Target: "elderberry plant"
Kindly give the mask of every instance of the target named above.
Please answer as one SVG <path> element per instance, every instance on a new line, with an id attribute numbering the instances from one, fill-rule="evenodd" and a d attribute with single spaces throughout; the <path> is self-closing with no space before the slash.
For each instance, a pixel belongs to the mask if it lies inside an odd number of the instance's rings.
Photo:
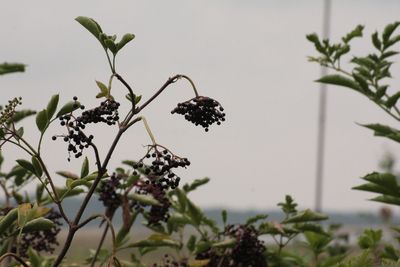
<path id="1" fill-rule="evenodd" d="M 107 259 L 109 265 L 121 265 L 117 256 L 118 244 L 123 236 L 128 234 L 138 214 L 142 214 L 146 220 L 149 227 L 156 227 L 168 222 L 171 203 L 168 193 L 178 188 L 181 178 L 174 173 L 175 168 L 185 168 L 190 165 L 190 161 L 173 153 L 168 148 L 157 143 L 146 119 L 142 114 L 143 110 L 169 86 L 183 79 L 189 81 L 196 98 L 178 105 L 172 113 L 184 114 L 187 120 L 208 130 L 211 125 L 225 120 L 222 106 L 217 101 L 205 96 L 200 96 L 194 82 L 186 75 L 178 74 L 171 77 L 147 101 L 141 101 L 141 96 L 136 94 L 126 80 L 117 72 L 116 59 L 123 47 L 136 37 L 128 32 L 118 42 L 116 35 L 107 35 L 95 20 L 85 17 L 77 17 L 76 20 L 97 39 L 105 53 L 111 72 L 107 85 L 99 81 L 95 81 L 100 91 L 95 97 L 103 99 L 96 107 L 87 107 L 79 101 L 77 96 L 59 108 L 59 95 L 52 96 L 46 108 L 38 112 L 20 109 L 22 97 L 18 97 L 9 101 L 0 111 L 0 148 L 9 144 L 14 145 L 26 153 L 29 159 L 17 159 L 17 164 L 9 173 L 1 174 L 0 184 L 7 202 L 2 206 L 0 222 L 0 261 L 16 262 L 28 267 L 27 257 L 34 266 L 60 266 L 64 261 L 77 232 L 91 221 L 100 218 L 105 226 L 103 236 L 95 253 L 88 262 L 93 267 L 99 256 L 105 236 L 110 232 L 113 240 L 113 251 Z M 152 142 L 147 148 L 144 157 L 136 161 L 125 162 L 132 168 L 126 172 L 119 169 L 109 174 L 109 162 L 122 135 L 126 134 L 127 130 L 138 122 L 143 122 Z M 50 138 L 54 141 L 61 140 L 66 143 L 67 161 L 83 158 L 80 176 L 70 171 L 60 171 L 56 173 L 66 179 L 65 187 L 59 187 L 54 182 L 54 175 L 50 172 L 43 156 L 42 150 L 49 131 L 55 131 Z M 115 129 L 115 137 L 106 154 L 101 156 L 97 147 L 99 141 L 90 128 L 96 123 Z M 24 128 L 19 125 L 21 120 L 36 113 L 36 125 L 40 133 L 39 139 L 35 145 L 24 134 Z M 82 205 L 77 209 L 74 218 L 69 218 L 64 211 L 63 200 L 74 195 L 83 195 Z M 58 254 L 45 261 L 38 252 L 52 253 L 58 242 L 56 238 L 62 223 L 68 227 L 67 237 Z M 88 203 L 96 193 L 105 208 L 104 212 L 83 218 Z M 126 100 L 116 100 L 112 93 L 112 83 L 115 78 L 127 89 Z M 117 236 L 111 221 L 118 207 L 123 210 L 124 227 Z M 5 64 L 0 65 L 0 74 L 22 71 L 26 68 L 21 64 Z M 20 193 L 24 185 L 38 180 L 35 198 Z M 121 114 L 119 107 L 127 104 L 130 108 L 126 114 Z M 96 171 L 90 171 L 90 157 L 95 161 Z M 57 121 L 61 129 L 49 128 Z"/>

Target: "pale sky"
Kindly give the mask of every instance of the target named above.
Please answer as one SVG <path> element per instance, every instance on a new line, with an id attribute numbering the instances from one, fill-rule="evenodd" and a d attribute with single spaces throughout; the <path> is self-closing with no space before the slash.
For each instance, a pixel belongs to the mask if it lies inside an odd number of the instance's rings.
<path id="1" fill-rule="evenodd" d="M 176 104 L 192 97 L 190 86 L 183 81 L 172 86 L 143 112 L 160 144 L 167 146 L 177 154 L 187 157 L 193 162 L 190 168 L 179 172 L 184 182 L 207 176 L 211 178 L 211 182 L 193 195 L 194 200 L 203 207 L 218 206 L 266 209 L 272 208 L 289 193 L 304 207 L 314 207 L 314 197 L 318 94 L 318 85 L 312 81 L 319 78 L 319 66 L 307 62 L 307 55 L 315 55 L 312 45 L 306 41 L 305 35 L 312 32 L 321 32 L 323 0 L 295 1 L 263 1 L 215 0 L 187 1 L 181 0 L 159 1 L 31 1 L 3 1 L 0 10 L 1 40 L 0 61 L 21 62 L 29 65 L 26 73 L 0 77 L 1 103 L 15 96 L 23 96 L 25 108 L 42 109 L 53 94 L 60 92 L 60 103 L 66 103 L 76 94 L 87 107 L 97 106 L 95 80 L 107 81 L 110 74 L 104 53 L 94 37 L 73 19 L 78 16 L 89 16 L 98 21 L 106 33 L 120 36 L 129 31 L 137 36 L 121 53 L 117 61 L 117 70 L 145 100 L 171 76 L 178 73 L 186 74 L 194 80 L 201 94 L 215 98 L 225 107 L 228 121 L 220 126 L 211 127 L 208 133 L 188 123 L 181 116 L 169 114 Z M 328 94 L 327 138 L 323 208 L 331 210 L 378 209 L 381 205 L 365 200 L 375 195 L 350 190 L 361 183 L 360 177 L 377 169 L 377 163 L 387 149 L 398 155 L 396 144 L 373 136 L 371 132 L 355 123 L 387 123 L 395 127 L 395 122 L 362 96 L 343 88 L 331 87 Z M 376 0 L 333 0 L 331 38 L 338 38 L 359 24 L 366 24 L 366 39 L 354 41 L 352 55 L 363 55 L 371 50 L 370 34 L 399 18 L 400 2 L 393 0 L 380 1 Z M 142 146 L 151 143 L 142 125 L 138 125 L 125 135 L 111 161 L 110 170 L 123 159 L 138 159 L 146 153 Z M 51 141 L 51 136 L 64 130 L 55 124 L 48 132 L 43 149 L 49 151 L 44 157 L 53 170 L 68 170 L 80 172 L 80 160 L 68 163 L 65 143 Z M 103 155 L 117 129 L 109 129 L 99 132 L 96 127 L 95 139 Z M 6 167 L 11 167 L 13 159 L 26 157 L 9 146 L 4 149 L 6 157 Z M 26 137 L 36 143 L 36 126 L 31 118 L 25 127 Z M 124 88 L 114 81 L 114 94 L 123 102 Z M 398 78 L 399 67 L 395 66 L 391 74 Z M 92 159 L 91 170 L 96 170 Z M 396 78 L 392 84 L 399 86 Z M 60 178 L 57 183 L 65 182 Z"/>

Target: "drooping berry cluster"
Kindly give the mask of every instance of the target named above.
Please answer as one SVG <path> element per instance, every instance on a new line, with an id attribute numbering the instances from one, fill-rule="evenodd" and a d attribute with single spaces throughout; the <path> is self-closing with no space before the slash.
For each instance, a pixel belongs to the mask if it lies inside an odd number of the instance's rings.
<path id="1" fill-rule="evenodd" d="M 46 213 L 48 214 L 44 217 L 54 222 L 54 226 L 50 229 L 31 232 L 22 234 L 21 239 L 19 250 L 22 256 L 27 257 L 27 252 L 29 247 L 30 247 L 39 252 L 53 253 L 56 247 L 59 246 L 59 242 L 57 240 L 57 236 L 61 229 L 62 224 L 61 219 L 61 215 L 53 209 Z"/>
<path id="2" fill-rule="evenodd" d="M 23 99 L 20 97 L 15 97 L 14 99 L 10 100 L 9 100 L 7 105 L 5 105 L 4 109 L 0 108 L 0 124 L 3 124 L 9 122 L 15 112 L 15 109 L 17 106 L 22 104 L 21 100 Z"/>
<path id="3" fill-rule="evenodd" d="M 210 259 L 206 267 L 216 267 L 220 266 L 231 267 L 241 266 L 254 267 L 267 267 L 267 263 L 264 255 L 263 255 L 266 249 L 263 242 L 258 239 L 257 229 L 250 225 L 240 225 L 236 226 L 232 225 L 228 225 L 225 229 L 223 235 L 235 239 L 236 242 L 232 248 L 228 248 L 221 252 L 216 249 L 211 249 L 205 252 L 198 254 L 196 258 L 199 259 Z"/>
<path id="4" fill-rule="evenodd" d="M 149 206 L 139 202 L 135 201 L 131 204 L 135 209 L 141 211 L 147 219 L 149 225 L 156 225 L 162 222 L 166 222 L 169 218 L 169 209 L 171 205 L 169 200 L 166 195 L 166 188 L 160 183 L 155 180 L 146 180 L 141 182 L 137 184 L 137 188 L 136 193 L 146 195 L 150 195 L 159 202 L 159 205 L 150 205 L 149 209 L 149 210 L 145 212 L 145 208 Z"/>
<path id="5" fill-rule="evenodd" d="M 184 260 L 179 261 L 172 258 L 171 257 L 170 255 L 166 254 L 165 254 L 162 260 L 162 263 L 155 263 L 150 267 L 189 267 L 189 264 Z"/>
<path id="6" fill-rule="evenodd" d="M 179 114 L 184 115 L 185 119 L 191 122 L 197 126 L 199 125 L 203 127 L 207 131 L 209 130 L 209 126 L 216 122 L 219 126 L 223 120 L 225 122 L 225 115 L 223 107 L 221 106 L 219 102 L 211 98 L 202 96 L 198 96 L 190 100 L 179 104 L 178 104 L 176 108 L 171 111 L 172 114 L 176 113 Z"/>
<path id="7" fill-rule="evenodd" d="M 68 135 L 53 136 L 52 139 L 55 140 L 59 137 L 62 137 L 64 141 L 68 143 L 68 152 L 74 154 L 76 159 L 82 156 L 84 148 L 88 148 L 91 144 L 93 139 L 93 135 L 86 136 L 83 131 L 86 127 L 87 124 L 94 123 L 102 122 L 108 125 L 113 125 L 119 120 L 118 111 L 118 107 L 121 105 L 116 101 L 108 99 L 102 102 L 101 102 L 100 106 L 93 109 L 82 112 L 82 116 L 74 117 L 71 113 L 60 117 L 60 125 L 67 127 Z M 76 96 L 72 99 L 75 101 L 74 108 L 80 108 L 82 110 L 86 108 L 78 102 L 78 98 Z M 70 160 L 70 157 L 67 159 Z"/>
<path id="8" fill-rule="evenodd" d="M 158 145 L 149 145 L 148 150 L 146 154 L 138 163 L 133 166 L 135 170 L 135 174 L 137 174 L 137 171 L 142 171 L 146 176 L 151 177 L 155 177 L 158 179 L 152 179 L 151 183 L 156 181 L 159 186 L 165 189 L 169 188 L 174 189 L 179 186 L 180 178 L 176 174 L 171 171 L 175 168 L 181 167 L 185 168 L 190 165 L 190 161 L 186 158 L 179 157 L 174 154 L 169 150 L 162 146 Z M 149 165 L 144 164 L 145 161 L 151 161 Z"/>
<path id="9" fill-rule="evenodd" d="M 111 218 L 115 211 L 122 203 L 121 196 L 117 192 L 118 188 L 121 184 L 120 179 L 121 181 L 121 176 L 114 173 L 113 173 L 110 178 L 111 179 L 104 180 L 101 182 L 99 190 L 99 199 L 103 204 L 106 208 L 106 216 L 110 218 Z"/>

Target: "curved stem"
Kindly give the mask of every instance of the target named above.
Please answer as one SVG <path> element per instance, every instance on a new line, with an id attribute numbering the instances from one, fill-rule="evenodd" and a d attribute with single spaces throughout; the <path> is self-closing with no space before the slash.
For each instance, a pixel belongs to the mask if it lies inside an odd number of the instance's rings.
<path id="1" fill-rule="evenodd" d="M 144 124 L 146 130 L 151 139 L 154 146 L 156 145 L 156 142 L 154 137 L 145 117 L 143 116 L 140 117 Z"/>
<path id="2" fill-rule="evenodd" d="M 183 78 L 190 82 L 191 85 L 193 89 L 196 96 L 197 97 L 199 97 L 199 95 L 195 85 L 193 81 L 188 76 L 181 74 L 180 73 L 179 78 Z"/>
<path id="3" fill-rule="evenodd" d="M 132 111 L 136 110 L 135 109 L 135 94 L 134 94 L 132 89 L 128 83 L 117 73 L 115 73 L 115 75 L 119 81 L 121 81 L 122 84 L 128 89 L 131 99 L 132 107 Z"/>
<path id="4" fill-rule="evenodd" d="M 3 189 L 5 196 L 6 207 L 9 207 L 10 205 L 10 197 L 11 197 L 8 191 L 7 190 L 5 183 L 4 185 L 3 182 L 0 181 L 0 187 Z"/>
<path id="5" fill-rule="evenodd" d="M 25 267 L 29 267 L 29 265 L 20 257 L 16 254 L 12 253 L 7 253 L 3 255 L 0 258 L 0 263 L 5 259 L 9 257 L 12 257 L 22 265 Z"/>

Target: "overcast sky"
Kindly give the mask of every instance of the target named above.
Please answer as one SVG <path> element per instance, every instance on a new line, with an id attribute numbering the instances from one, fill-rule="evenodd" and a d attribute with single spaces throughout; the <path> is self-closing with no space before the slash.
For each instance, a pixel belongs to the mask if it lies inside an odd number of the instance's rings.
<path id="1" fill-rule="evenodd" d="M 319 88 L 313 81 L 319 77 L 319 67 L 307 61 L 307 55 L 315 55 L 313 48 L 305 39 L 305 35 L 312 32 L 321 32 L 323 0 L 297 1 L 236 0 L 168 1 L 45 1 L 3 1 L 0 10 L 1 43 L 0 61 L 28 63 L 27 73 L 0 77 L 1 103 L 15 96 L 23 96 L 25 108 L 43 109 L 51 95 L 59 92 L 62 104 L 77 95 L 87 107 L 95 107 L 98 100 L 94 99 L 97 89 L 94 80 L 107 81 L 110 74 L 104 53 L 94 37 L 73 20 L 80 15 L 95 18 L 107 34 L 133 32 L 137 38 L 125 48 L 117 60 L 117 70 L 145 100 L 171 76 L 177 73 L 187 74 L 194 80 L 201 94 L 218 99 L 226 109 L 227 121 L 220 126 L 211 127 L 208 133 L 188 123 L 181 117 L 169 114 L 176 104 L 192 97 L 190 86 L 183 80 L 173 85 L 142 113 L 147 118 L 159 144 L 167 146 L 177 154 L 188 157 L 193 164 L 187 170 L 179 171 L 184 181 L 209 176 L 212 182 L 192 196 L 202 206 L 225 206 L 239 208 L 272 208 L 289 193 L 304 207 L 313 207 L 314 195 L 318 100 Z M 332 87 L 328 91 L 327 144 L 323 207 L 330 210 L 377 209 L 381 204 L 365 201 L 374 194 L 352 191 L 350 187 L 361 184 L 359 177 L 377 169 L 377 163 L 387 149 L 397 154 L 398 147 L 389 141 L 371 136 L 372 132 L 355 124 L 379 122 L 397 126 L 386 114 L 360 95 L 342 88 Z M 400 2 L 395 0 L 378 1 L 362 0 L 333 0 L 331 37 L 337 39 L 358 24 L 366 25 L 366 39 L 354 41 L 352 55 L 362 55 L 370 51 L 370 34 L 399 18 Z M 116 167 L 122 159 L 139 159 L 146 152 L 142 146 L 151 143 L 142 125 L 138 125 L 124 136 L 111 161 L 110 168 Z M 49 151 L 44 157 L 53 170 L 71 170 L 79 173 L 80 160 L 68 163 L 65 143 L 50 141 L 51 135 L 61 133 L 63 129 L 56 125 L 49 129 L 43 149 Z M 117 129 L 101 130 L 94 133 L 104 155 Z M 7 156 L 5 167 L 11 167 L 13 159 L 25 156 L 8 146 L 4 149 Z M 32 118 L 25 128 L 26 136 L 35 143 L 37 134 Z M 114 81 L 114 93 L 123 102 L 124 88 Z M 398 78 L 399 67 L 395 66 L 392 74 Z M 398 79 L 392 83 L 398 87 Z M 57 183 L 65 182 L 60 178 Z"/>

